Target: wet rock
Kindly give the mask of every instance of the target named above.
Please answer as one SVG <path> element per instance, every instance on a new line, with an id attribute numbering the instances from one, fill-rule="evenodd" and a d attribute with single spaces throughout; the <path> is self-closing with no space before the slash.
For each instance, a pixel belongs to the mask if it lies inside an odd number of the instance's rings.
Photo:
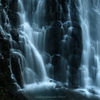
<path id="1" fill-rule="evenodd" d="M 70 44 L 70 54 L 68 58 L 67 58 L 69 66 L 70 66 L 69 73 L 70 73 L 69 76 L 69 87 L 74 88 L 78 88 L 78 68 L 79 68 L 81 63 L 82 49 L 82 35 L 81 28 L 79 24 L 80 23 L 73 22 L 73 27 L 71 31 L 70 30 L 70 34 L 67 34 L 71 37 Z M 66 42 L 68 39 L 67 37 Z"/>
<path id="2" fill-rule="evenodd" d="M 61 26 L 60 22 L 56 21 L 57 22 L 53 22 L 53 27 L 49 27 L 51 28 L 47 29 L 46 36 L 45 47 L 46 45 L 46 52 L 47 52 L 52 55 L 60 53 L 59 52 L 59 43 L 60 41 L 63 37 L 63 29 L 59 27 Z"/>
<path id="3" fill-rule="evenodd" d="M 80 67 L 81 60 L 81 56 L 75 55 L 71 55 L 68 60 L 69 66 L 73 66 L 77 69 L 76 70 Z"/>
<path id="4" fill-rule="evenodd" d="M 67 8 L 67 0 L 62 0 L 64 1 L 58 0 L 59 1 L 53 0 L 49 0 L 51 1 L 45 1 L 45 6 L 46 12 L 45 17 L 45 21 L 47 25 L 50 25 L 51 22 L 55 20 L 60 20 L 62 22 L 66 22 L 67 18 L 68 9 Z"/>
<path id="5" fill-rule="evenodd" d="M 72 68 L 72 65 L 69 69 L 69 73 L 68 82 L 68 87 L 71 88 L 78 88 L 78 71 L 75 67 L 74 69 L 74 65 Z"/>
<path id="6" fill-rule="evenodd" d="M 18 43 L 19 39 L 19 34 L 17 29 L 12 29 L 10 32 L 13 39 L 15 41 Z"/>
<path id="7" fill-rule="evenodd" d="M 72 22 L 68 21 L 64 23 L 63 26 L 64 30 L 64 34 L 67 34 L 69 26 L 70 27 L 71 27 L 71 23 Z"/>
<path id="8" fill-rule="evenodd" d="M 9 40 L 8 39 L 4 39 L 0 38 L 1 51 L 2 55 L 6 58 L 9 58 Z"/>
<path id="9" fill-rule="evenodd" d="M 18 25 L 19 25 L 18 17 L 18 13 L 16 12 L 14 12 L 10 10 L 8 10 L 8 14 L 9 20 L 12 26 L 15 27 Z"/>
<path id="10" fill-rule="evenodd" d="M 78 0 L 73 0 L 75 1 L 72 0 L 71 3 L 71 9 L 70 7 L 71 13 L 71 19 L 73 23 L 74 21 L 79 23 L 80 19 L 79 16 L 79 12 L 77 8 L 79 5 L 79 4 Z"/>
<path id="11" fill-rule="evenodd" d="M 8 5 L 8 0 L 1 0 L 1 3 L 3 6 L 4 7 Z"/>
<path id="12" fill-rule="evenodd" d="M 14 12 L 18 12 L 18 0 L 11 0 L 9 5 L 9 9 L 13 11 Z"/>
<path id="13" fill-rule="evenodd" d="M 3 10 L 3 7 L 1 3 L 0 5 L 0 14 L 2 14 Z M 1 16 L 0 17 L 1 19 Z"/>
<path id="14" fill-rule="evenodd" d="M 80 66 L 81 60 L 81 56 L 73 55 L 71 55 L 68 60 L 68 63 L 70 67 L 69 70 L 69 87 L 74 88 L 78 88 L 78 69 Z"/>
<path id="15" fill-rule="evenodd" d="M 17 92 L 15 97 L 14 100 L 29 100 L 24 96 L 23 95 L 23 94 L 19 92 Z"/>
<path id="16" fill-rule="evenodd" d="M 19 46 L 17 42 L 13 40 L 11 41 L 12 43 L 10 47 L 14 49 L 19 49 Z"/>
<path id="17" fill-rule="evenodd" d="M 95 95 L 99 95 L 99 94 L 98 90 L 97 92 L 95 88 L 89 88 L 88 91 L 93 94 Z"/>
<path id="18" fill-rule="evenodd" d="M 43 59 L 45 64 L 51 63 L 51 58 L 50 54 L 46 53 L 45 51 L 42 55 Z"/>
<path id="19" fill-rule="evenodd" d="M 22 69 L 21 66 L 21 60 L 20 56 L 16 54 L 12 54 L 11 59 L 11 63 L 12 71 L 17 81 L 18 84 L 22 89 L 23 85 L 21 72 Z"/>
<path id="20" fill-rule="evenodd" d="M 54 80 L 61 81 L 62 82 L 66 82 L 66 73 L 67 65 L 67 61 L 59 55 L 54 55 L 52 58 L 52 63 L 54 67 Z"/>
<path id="21" fill-rule="evenodd" d="M 59 53 L 65 58 L 68 59 L 71 53 L 70 52 L 70 48 L 71 50 L 70 46 L 70 42 L 66 41 L 67 40 L 62 40 L 61 42 L 60 40 L 60 45 L 61 45 L 59 49 Z"/>
<path id="22" fill-rule="evenodd" d="M 5 58 L 9 58 L 9 51 L 2 51 L 2 53 Z"/>
<path id="23" fill-rule="evenodd" d="M 57 21 L 54 21 L 51 25 L 51 27 L 57 28 L 61 28 L 62 24 L 61 22 L 56 20 Z"/>
<path id="24" fill-rule="evenodd" d="M 24 100 L 22 99 L 27 100 L 21 93 L 15 91 L 19 90 L 18 89 L 18 87 L 16 85 L 14 80 L 12 79 L 11 78 L 11 74 L 9 66 L 8 68 L 9 64 L 9 59 L 1 59 L 0 57 L 0 100 Z"/>
<path id="25" fill-rule="evenodd" d="M 68 84 L 64 83 L 63 86 L 64 88 L 68 88 Z"/>
<path id="26" fill-rule="evenodd" d="M 48 77 L 51 77 L 49 78 L 54 79 L 54 68 L 52 64 L 48 63 L 46 66 L 46 70 Z"/>
<path id="27" fill-rule="evenodd" d="M 8 15 L 8 20 L 9 18 L 10 23 L 13 27 L 18 25 L 19 21 L 18 20 L 18 12 L 17 14 L 18 10 L 18 0 L 9 0 L 11 1 L 5 0 L 1 0 L 1 2 L 5 11 Z M 2 10 L 1 16 L 2 22 L 2 26 L 6 27 L 4 26 L 5 20 L 5 16 L 3 11 Z M 8 24 L 8 21 L 7 22 Z"/>
<path id="28" fill-rule="evenodd" d="M 0 86 L 4 87 L 8 85 L 11 81 L 10 75 L 11 76 L 10 72 L 10 68 L 8 67 L 9 63 L 9 60 L 7 59 L 0 59 Z"/>

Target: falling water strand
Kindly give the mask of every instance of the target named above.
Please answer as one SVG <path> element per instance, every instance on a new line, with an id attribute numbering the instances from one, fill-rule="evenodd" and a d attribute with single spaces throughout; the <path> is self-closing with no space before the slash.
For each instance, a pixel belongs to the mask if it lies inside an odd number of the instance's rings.
<path id="1" fill-rule="evenodd" d="M 38 45 L 39 43 L 37 42 L 41 42 L 43 41 L 38 41 L 40 36 L 43 34 L 43 30 L 42 29 L 38 29 L 38 30 L 39 31 L 33 30 L 38 28 L 36 24 L 35 23 L 33 27 L 37 27 L 33 29 L 30 24 L 29 24 L 27 16 L 26 18 L 26 13 L 29 13 L 25 11 L 23 3 L 23 0 L 19 0 L 18 4 L 19 6 L 19 14 L 20 26 L 21 30 L 20 31 L 21 33 L 19 37 L 20 37 L 19 40 L 21 44 L 21 41 L 24 42 L 24 54 L 27 64 L 27 66 L 24 66 L 23 76 L 24 82 L 24 84 L 28 84 L 33 83 L 37 81 L 45 81 L 47 80 L 47 76 L 44 64 L 42 58 L 42 57 L 38 50 Z M 36 13 L 37 12 L 39 15 L 39 10 L 40 8 L 38 6 L 41 6 L 38 4 Z M 37 2 L 40 3 L 42 1 L 40 0 Z M 37 41 L 34 41 L 35 40 Z"/>
<path id="2" fill-rule="evenodd" d="M 100 75 L 100 33 L 99 35 L 100 29 L 100 19 L 99 21 L 100 17 L 100 9 L 99 11 L 100 4 L 100 0 L 94 0 L 90 1 L 86 0 L 79 0 L 80 8 L 79 7 L 80 15 L 82 31 L 83 45 L 82 61 L 81 64 L 80 72 L 81 70 L 81 81 L 80 86 L 81 86 L 86 88 L 92 86 L 96 86 L 100 88 L 100 83 L 99 79 Z"/>

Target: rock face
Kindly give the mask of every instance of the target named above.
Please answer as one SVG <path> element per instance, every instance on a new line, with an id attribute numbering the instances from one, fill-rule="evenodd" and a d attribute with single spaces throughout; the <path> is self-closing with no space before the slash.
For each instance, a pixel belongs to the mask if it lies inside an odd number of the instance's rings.
<path id="1" fill-rule="evenodd" d="M 14 75 L 17 81 L 18 85 L 22 88 L 23 88 L 23 85 L 21 71 L 21 58 L 17 55 L 12 55 L 11 60 L 11 67 Z"/>
<path id="2" fill-rule="evenodd" d="M 52 14 L 50 13 L 51 15 L 47 14 L 47 15 L 52 16 L 52 18 L 49 17 L 52 22 L 51 25 L 51 27 L 47 29 L 46 34 L 46 52 L 53 56 L 54 55 L 58 54 L 66 59 L 67 63 L 67 64 L 65 63 L 66 66 L 69 66 L 69 75 L 67 77 L 69 77 L 68 79 L 68 83 L 70 88 L 77 88 L 78 86 L 78 68 L 80 67 L 82 51 L 82 34 L 81 30 L 80 23 L 79 13 L 77 9 L 78 4 L 78 0 L 70 0 L 72 1 L 66 0 L 62 0 L 64 1 L 58 0 L 58 2 L 55 0 L 50 0 L 48 4 L 48 2 L 46 2 L 48 6 L 45 6 L 47 7 L 47 11 L 50 12 L 49 6 L 52 5 L 52 11 L 51 9 Z M 54 79 L 56 80 L 63 81 L 59 79 L 61 78 L 60 73 L 64 73 L 64 76 L 66 75 L 64 71 L 64 70 L 68 71 L 63 67 L 65 65 L 62 65 L 62 69 L 60 66 L 60 62 L 61 62 L 59 57 L 55 57 L 53 58 L 52 59 L 52 63 L 54 67 Z M 71 17 L 69 21 L 68 17 L 68 9 L 70 9 L 70 15 Z M 70 3 L 70 8 L 68 8 L 68 6 Z M 61 10 L 60 8 L 62 8 L 62 12 Z M 64 78 L 67 78 L 66 77 L 62 77 Z M 63 82 L 65 82 L 65 79 L 64 80 Z M 53 17 L 54 15 L 56 17 Z M 49 4 L 51 5 L 48 5 Z M 64 15 L 65 14 L 67 15 Z M 56 21 L 53 21 L 54 20 Z M 53 14 L 53 16 L 52 15 Z"/>
<path id="3" fill-rule="evenodd" d="M 20 69 L 18 61 L 18 58 L 15 58 L 11 56 L 11 52 L 10 51 L 12 45 L 14 49 L 18 49 L 18 38 L 17 34 L 18 35 L 16 31 L 14 31 L 14 29 L 12 28 L 14 28 L 18 25 L 17 22 L 18 20 L 17 19 L 18 17 L 16 16 L 17 8 L 18 7 L 17 4 L 18 2 L 14 0 L 9 0 L 9 3 L 8 0 L 1 0 L 0 9 L 0 100 L 28 100 L 20 93 L 15 91 L 19 90 L 18 89 L 18 88 L 15 83 L 15 80 L 11 78 L 11 66 L 9 62 L 10 62 L 11 57 L 13 58 L 12 69 L 17 81 L 18 81 L 19 86 L 22 87 L 22 82 Z M 12 35 L 13 39 L 11 40 L 13 41 L 11 45 L 11 41 L 10 36 Z M 8 12 L 8 16 L 7 18 L 7 14 Z M 15 15 L 12 13 L 16 13 Z M 10 33 L 11 33 L 11 34 L 7 34 Z M 16 73 L 17 72 L 19 73 Z"/>
<path id="4" fill-rule="evenodd" d="M 73 88 L 77 88 L 78 86 L 78 69 L 80 66 L 81 61 L 82 49 L 82 35 L 81 28 L 79 23 L 79 19 L 80 20 L 78 16 L 79 16 L 79 13 L 77 9 L 76 10 L 76 6 L 78 6 L 78 0 L 74 0 L 76 1 L 71 1 L 71 14 L 72 26 L 73 28 L 70 34 L 71 37 L 73 41 L 71 43 L 71 52 L 69 57 L 68 60 L 70 68 L 69 71 L 70 69 L 69 82 L 69 87 Z"/>
<path id="5" fill-rule="evenodd" d="M 51 57 L 50 59 L 48 55 L 47 58 L 45 61 L 45 65 L 49 63 L 54 66 L 52 68 L 55 70 L 50 69 L 50 73 L 53 73 L 54 70 L 54 80 L 60 81 L 62 82 L 66 82 L 66 78 L 68 77 L 68 83 L 70 88 L 77 88 L 78 86 L 78 69 L 80 66 L 82 50 L 82 39 L 80 23 L 79 13 L 77 8 L 78 4 L 78 0 L 72 0 L 69 2 L 69 0 L 44 0 L 45 2 L 45 12 L 44 16 L 38 16 L 42 18 L 43 17 L 44 17 L 44 21 L 42 22 L 40 26 L 42 27 L 44 25 L 49 26 L 46 31 L 46 36 L 45 51 Z M 20 87 L 24 87 L 22 85 L 21 67 L 20 64 L 21 62 L 20 57 L 16 56 L 17 55 L 12 55 L 9 51 L 11 47 L 16 50 L 21 50 L 21 48 L 19 44 L 19 34 L 17 30 L 19 25 L 18 16 L 18 12 L 17 14 L 18 8 L 18 0 L 9 0 L 1 0 L 0 11 L 0 25 L 1 23 L 0 30 L 0 44 L 1 64 L 4 62 L 7 65 L 1 65 L 7 67 L 9 65 L 7 62 L 8 60 L 8 63 L 11 57 L 11 67 L 15 76 L 16 80 Z M 69 20 L 68 15 L 69 11 L 68 10 L 69 4 L 70 2 L 70 12 L 71 20 Z M 26 4 L 31 2 L 26 0 L 23 2 Z M 35 0 L 34 3 L 35 4 L 37 5 L 37 0 Z M 36 8 L 33 4 L 34 8 L 32 11 L 37 9 Z M 70 72 L 68 73 L 70 74 L 66 74 L 66 71 Z M 10 35 L 5 34 L 6 33 L 10 33 Z M 12 37 L 12 40 L 10 40 L 10 36 Z M 31 15 L 29 16 L 28 14 L 28 17 L 31 17 Z M 2 71 L 5 70 L 7 69 L 3 69 Z M 7 14 L 8 16 L 8 17 L 6 16 Z M 30 21 L 29 21 L 30 23 L 32 22 Z M 29 13 L 32 14 L 31 12 Z M 69 70 L 68 68 L 69 65 Z M 9 24 L 10 22 L 10 26 Z M 12 41 L 12 45 L 11 43 Z"/>
<path id="6" fill-rule="evenodd" d="M 58 21 L 54 21 L 49 29 L 47 29 L 46 34 L 46 45 L 45 43 L 46 47 L 46 52 L 47 52 L 51 55 L 58 54 L 59 53 L 60 41 L 63 37 L 63 29 L 61 27 L 61 23 Z"/>
<path id="7" fill-rule="evenodd" d="M 46 3 L 45 6 L 46 10 L 45 21 L 47 25 L 51 25 L 49 24 L 56 20 L 60 20 L 61 22 L 65 22 L 67 19 L 67 15 L 68 11 L 67 6 L 67 1 L 69 0 L 62 0 L 64 1 L 58 0 L 51 0 L 44 2 Z"/>

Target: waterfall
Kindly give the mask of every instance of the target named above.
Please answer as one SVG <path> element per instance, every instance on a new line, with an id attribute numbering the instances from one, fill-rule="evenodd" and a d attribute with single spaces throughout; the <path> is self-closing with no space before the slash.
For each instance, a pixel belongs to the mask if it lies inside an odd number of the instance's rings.
<path id="1" fill-rule="evenodd" d="M 81 72 L 81 87 L 87 88 L 88 87 L 92 86 L 96 86 L 100 88 L 100 79 L 99 81 L 100 75 L 100 33 L 99 35 L 100 29 L 100 21 L 99 23 L 100 19 L 100 9 L 99 11 L 100 4 L 100 0 L 90 0 L 92 1 L 86 0 L 79 0 L 80 7 L 79 11 L 80 10 L 81 25 L 82 29 L 83 46 L 83 49 L 82 58 L 80 70 Z"/>
<path id="2" fill-rule="evenodd" d="M 100 0 L 20 0 L 16 1 L 10 0 L 0 0 L 0 8 L 1 6 L 0 14 L 3 13 L 0 16 L 0 40 L 5 40 L 4 43 L 9 41 L 9 46 L 6 51 L 2 52 L 0 43 L 0 53 L 3 59 L 9 59 L 9 66 L 11 73 L 11 77 L 18 86 L 18 91 L 22 92 L 29 100 L 33 100 L 35 97 L 35 95 L 40 95 L 43 91 L 43 95 L 48 94 L 52 95 L 54 94 L 59 95 L 61 90 L 61 94 L 65 94 L 70 91 L 67 89 L 71 88 L 71 92 L 75 89 L 76 92 L 79 88 L 80 89 L 91 92 L 92 88 L 93 90 L 92 94 L 96 93 L 94 90 L 99 90 L 99 94 L 100 92 L 100 48 L 100 21 L 99 23 L 100 17 Z M 2 56 L 5 56 L 6 52 L 10 54 L 7 58 Z M 10 8 L 11 4 L 14 6 Z M 16 6 L 14 10 L 15 4 Z M 5 18 L 1 18 L 3 16 Z"/>
<path id="3" fill-rule="evenodd" d="M 29 10 L 29 8 L 24 6 L 24 2 L 23 0 L 19 0 L 18 3 L 19 13 L 18 11 L 20 23 L 20 32 L 21 34 L 19 36 L 19 42 L 20 44 L 18 45 L 23 45 L 20 43 L 24 42 L 24 44 L 22 50 L 24 51 L 23 54 L 26 60 L 27 63 L 24 67 L 23 65 L 24 69 L 23 67 L 24 70 L 22 74 L 23 74 L 23 78 L 24 84 L 28 84 L 36 82 L 40 81 L 39 82 L 48 80 L 46 71 L 42 57 L 39 50 L 43 50 L 44 48 L 43 49 L 44 41 L 43 43 L 42 39 L 45 40 L 45 38 L 41 38 L 46 36 L 44 36 L 45 34 L 45 30 L 44 28 L 40 29 L 39 27 L 39 23 L 41 22 L 38 17 L 39 15 L 40 17 L 40 8 L 42 11 L 43 5 L 42 3 L 40 7 L 40 3 L 44 1 L 39 0 L 37 6 L 35 14 L 33 14 L 33 17 L 39 21 L 38 23 L 34 23 L 34 21 L 33 20 L 28 18 Z M 31 1 L 33 1 L 32 3 L 30 0 L 29 0 L 28 4 L 35 3 L 33 2 L 35 1 L 33 0 Z M 29 23 L 29 20 L 31 20 L 31 23 Z M 38 46 L 42 45 L 41 48 Z M 33 13 L 32 11 L 31 13 Z M 29 6 L 30 8 L 30 5 Z"/>

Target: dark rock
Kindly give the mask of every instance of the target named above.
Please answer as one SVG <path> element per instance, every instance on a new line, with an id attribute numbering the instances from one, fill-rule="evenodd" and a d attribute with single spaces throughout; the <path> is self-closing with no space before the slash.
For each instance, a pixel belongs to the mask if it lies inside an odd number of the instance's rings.
<path id="1" fill-rule="evenodd" d="M 10 74 L 9 67 L 8 68 L 9 62 L 9 60 L 7 59 L 0 59 L 0 71 L 3 73 L 5 73 L 6 70 L 6 73 Z"/>
<path id="2" fill-rule="evenodd" d="M 19 34 L 17 29 L 12 29 L 10 32 L 12 36 L 13 40 L 15 40 L 18 44 L 19 38 Z"/>
<path id="3" fill-rule="evenodd" d="M 61 28 L 62 24 L 59 20 L 57 21 L 58 20 L 54 21 L 51 25 L 51 27 L 57 28 Z"/>
<path id="4" fill-rule="evenodd" d="M 18 0 L 11 0 L 9 5 L 9 9 L 13 11 L 14 12 L 18 12 Z"/>
<path id="5" fill-rule="evenodd" d="M 3 7 L 0 3 L 0 13 L 1 15 L 3 11 Z M 0 18 L 1 20 L 1 16 L 0 14 Z"/>
<path id="6" fill-rule="evenodd" d="M 10 24 L 14 27 L 18 26 L 19 25 L 18 14 L 17 12 L 13 12 L 12 10 L 8 10 L 8 15 L 10 22 Z"/>
<path id="7" fill-rule="evenodd" d="M 9 45 L 9 40 L 8 39 L 4 39 L 0 38 L 1 50 L 2 55 L 6 58 L 9 58 L 9 48 L 10 50 Z"/>
<path id="8" fill-rule="evenodd" d="M 73 23 L 74 21 L 79 23 L 80 19 L 79 16 L 79 12 L 77 8 L 79 5 L 79 4 L 78 0 L 73 0 L 75 1 L 71 0 L 71 9 L 70 7 L 71 13 L 71 19 Z"/>
<path id="9" fill-rule="evenodd" d="M 81 66 L 79 66 L 81 62 L 81 56 L 75 55 L 71 55 L 68 60 L 69 66 L 73 66 L 77 69 L 76 70 Z"/>
<path id="10" fill-rule="evenodd" d="M 67 33 L 70 38 L 71 36 L 69 43 L 67 44 L 70 44 L 69 48 L 70 54 L 67 58 L 69 66 L 70 66 L 69 71 L 69 87 L 72 88 L 78 88 L 78 68 L 79 68 L 81 63 L 82 49 L 82 35 L 81 28 L 79 24 L 80 23 L 73 22 L 72 28 L 73 27 L 71 31 L 69 32 L 71 33 Z M 67 42 L 68 38 L 68 36 L 66 39 Z M 67 49 L 68 51 L 68 48 Z"/>
<path id="11" fill-rule="evenodd" d="M 11 77 L 10 68 L 8 67 L 9 63 L 9 60 L 7 59 L 0 59 L 0 87 L 2 87 L 2 90 L 0 90 L 0 95 L 2 91 L 2 95 L 4 91 L 4 87 L 5 87 L 9 85 L 11 81 Z"/>
<path id="12" fill-rule="evenodd" d="M 9 3 L 9 1 L 7 0 L 1 0 L 1 5 L 2 3 L 3 7 L 7 6 Z"/>
<path id="13" fill-rule="evenodd" d="M 69 88 L 78 88 L 78 70 L 75 68 L 71 66 L 69 69 L 69 71 L 68 84 Z"/>
<path id="14" fill-rule="evenodd" d="M 68 59 L 71 53 L 70 52 L 70 48 L 71 50 L 70 45 L 71 42 L 69 41 L 63 40 L 61 41 L 60 42 L 59 52 L 64 58 Z"/>
<path id="15" fill-rule="evenodd" d="M 9 58 L 9 51 L 2 51 L 2 53 L 5 58 Z"/>
<path id="16" fill-rule="evenodd" d="M 60 53 L 59 52 L 59 45 L 60 41 L 63 37 L 63 29 L 58 26 L 61 26 L 59 22 L 57 20 L 55 23 L 54 21 L 53 27 L 52 27 L 48 29 L 47 30 L 46 35 L 46 39 L 45 43 L 46 42 L 45 44 L 46 48 L 45 46 L 46 49 L 46 53 L 47 52 L 52 55 Z M 56 25 L 56 23 L 57 23 L 57 24 Z"/>
<path id="17" fill-rule="evenodd" d="M 1 31 L 0 32 L 0 38 L 3 38 L 3 35 Z"/>
<path id="18" fill-rule="evenodd" d="M 17 91 L 15 98 L 14 96 L 14 100 L 29 100 L 25 97 L 24 97 L 22 93 L 18 92 Z"/>
<path id="19" fill-rule="evenodd" d="M 64 30 L 64 34 L 67 34 L 69 26 L 70 27 L 71 27 L 71 23 L 72 22 L 68 21 L 64 23 L 63 26 Z"/>
<path id="20" fill-rule="evenodd" d="M 22 89 L 23 85 L 21 72 L 22 69 L 21 66 L 21 57 L 20 56 L 16 54 L 12 54 L 11 59 L 11 65 L 12 71 L 17 81 L 18 84 Z"/>
<path id="21" fill-rule="evenodd" d="M 67 65 L 67 61 L 59 55 L 56 55 L 52 57 L 52 63 L 54 67 L 54 79 L 58 81 L 65 82 L 66 82 L 66 73 Z"/>
<path id="22" fill-rule="evenodd" d="M 97 92 L 95 88 L 89 88 L 88 91 L 93 94 L 95 95 L 99 95 L 99 94 L 98 90 Z"/>
<path id="23" fill-rule="evenodd" d="M 15 91 L 19 90 L 17 89 L 19 88 L 15 85 L 17 84 L 13 84 L 16 82 L 12 79 L 11 78 L 11 74 L 9 66 L 8 68 L 9 64 L 9 60 L 7 59 L 0 59 L 0 99 L 3 100 L 24 100 L 22 99 L 27 100 L 21 93 Z"/>
<path id="24" fill-rule="evenodd" d="M 55 20 L 60 20 L 62 22 L 66 22 L 67 18 L 68 9 L 67 8 L 67 0 L 62 0 L 64 1 L 58 0 L 59 1 L 53 0 L 48 1 L 46 0 L 45 3 L 45 7 L 46 11 L 45 16 L 45 21 L 47 25 L 50 25 L 51 22 Z"/>
<path id="25" fill-rule="evenodd" d="M 12 42 L 10 47 L 12 47 L 14 49 L 19 49 L 19 46 L 17 42 L 13 40 L 10 42 Z"/>

